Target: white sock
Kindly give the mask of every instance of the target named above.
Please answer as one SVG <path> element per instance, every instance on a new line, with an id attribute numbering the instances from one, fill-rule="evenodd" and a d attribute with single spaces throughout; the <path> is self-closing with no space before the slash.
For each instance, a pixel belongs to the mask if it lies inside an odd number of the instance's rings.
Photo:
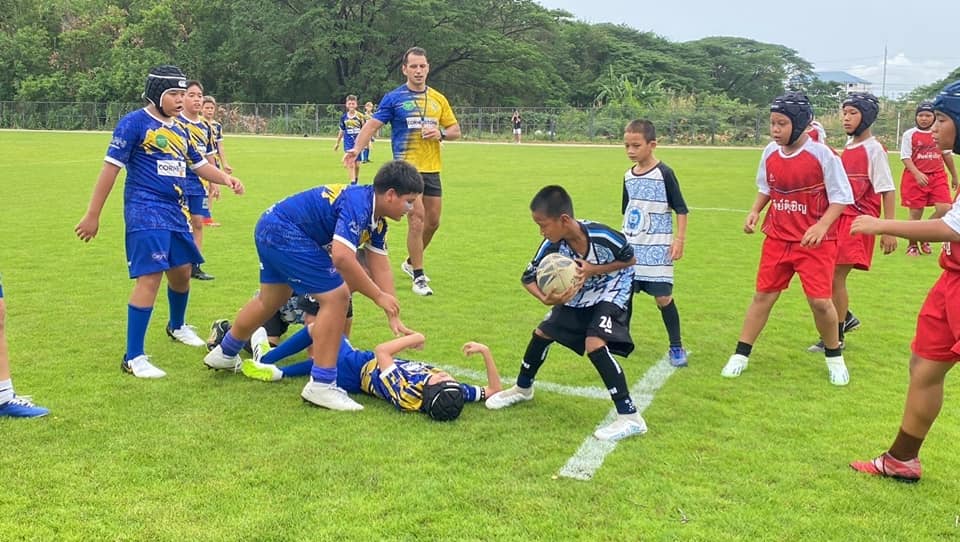
<path id="1" fill-rule="evenodd" d="M 12 400 L 14 396 L 14 392 L 12 383 L 12 379 L 7 379 L 5 380 L 0 380 L 0 404 L 4 404 Z"/>

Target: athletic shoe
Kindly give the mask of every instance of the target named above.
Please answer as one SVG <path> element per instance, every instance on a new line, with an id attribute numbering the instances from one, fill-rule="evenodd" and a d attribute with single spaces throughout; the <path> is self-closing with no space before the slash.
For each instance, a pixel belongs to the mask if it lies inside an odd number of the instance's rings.
<path id="1" fill-rule="evenodd" d="M 239 355 L 229 357 L 223 354 L 221 345 L 218 345 L 205 356 L 203 361 L 208 368 L 216 370 L 230 370 L 235 372 L 240 369 L 241 361 Z"/>
<path id="2" fill-rule="evenodd" d="M 204 220 L 204 226 L 207 227 L 217 227 L 221 226 L 221 224 L 213 219 L 209 218 Z"/>
<path id="3" fill-rule="evenodd" d="M 220 319 L 213 322 L 211 326 L 211 331 L 206 343 L 208 351 L 220 345 L 226 335 L 229 331 L 231 327 L 229 320 L 225 319 Z"/>
<path id="4" fill-rule="evenodd" d="M 914 483 L 919 481 L 921 477 L 921 465 L 918 457 L 907 461 L 901 461 L 893 457 L 887 452 L 872 460 L 868 461 L 855 461 L 850 463 L 850 467 L 857 471 L 876 476 L 889 477 L 902 482 L 909 483 Z"/>
<path id="5" fill-rule="evenodd" d="M 251 359 L 247 359 L 242 361 L 240 369 L 244 376 L 253 379 L 268 382 L 280 381 L 283 377 L 283 371 L 274 365 L 270 364 L 259 363 Z"/>
<path id="6" fill-rule="evenodd" d="M 124 360 L 121 364 L 121 369 L 126 372 L 131 374 L 138 378 L 155 379 L 165 377 L 166 373 L 162 370 L 152 364 L 149 360 L 148 356 L 142 354 L 130 360 Z"/>
<path id="7" fill-rule="evenodd" d="M 748 357 L 738 354 L 734 354 L 729 359 L 727 363 L 721 371 L 721 376 L 728 378 L 736 378 L 748 367 Z"/>
<path id="8" fill-rule="evenodd" d="M 206 273 L 201 269 L 199 265 L 194 265 L 191 274 L 191 278 L 204 281 L 213 280 L 215 279 L 215 277 Z"/>
<path id="9" fill-rule="evenodd" d="M 824 343 L 822 339 L 821 339 L 816 343 L 807 348 L 807 351 L 811 353 L 825 353 L 825 347 Z M 845 345 L 844 341 L 840 341 L 840 349 L 843 350 L 845 349 Z"/>
<path id="10" fill-rule="evenodd" d="M 688 366 L 687 353 L 683 347 L 676 347 L 670 346 L 668 354 L 671 366 L 680 368 Z"/>
<path id="11" fill-rule="evenodd" d="M 928 255 L 932 254 L 932 250 L 931 245 L 929 242 L 923 242 L 920 246 L 920 250 L 923 254 Z"/>
<path id="12" fill-rule="evenodd" d="M 166 327 L 166 331 L 169 337 L 172 339 L 191 346 L 198 347 L 206 346 L 207 343 L 197 335 L 194 327 L 184 324 L 181 327 L 175 330 L 171 329 L 169 325 Z"/>
<path id="13" fill-rule="evenodd" d="M 845 318 L 844 323 L 844 333 L 849 333 L 857 329 L 861 326 L 861 322 L 856 316 L 849 312 L 849 317 Z"/>
<path id="14" fill-rule="evenodd" d="M 408 260 L 404 260 L 401 265 L 402 271 L 408 275 L 411 279 L 415 278 L 414 274 L 414 270 L 412 266 Z M 432 280 L 424 274 L 423 277 L 425 278 L 426 282 L 430 282 Z"/>
<path id="15" fill-rule="evenodd" d="M 637 413 L 627 415 L 619 414 L 616 420 L 606 426 L 597 429 L 594 433 L 595 439 L 614 442 L 635 435 L 647 433 L 647 426 L 641 415 Z"/>
<path id="16" fill-rule="evenodd" d="M 47 416 L 49 409 L 33 404 L 30 396 L 15 396 L 9 401 L 0 405 L 0 417 L 31 418 Z"/>
<path id="17" fill-rule="evenodd" d="M 510 388 L 497 393 L 488 398 L 485 403 L 488 409 L 500 409 L 508 407 L 520 402 L 532 400 L 535 392 L 533 388 L 522 388 L 515 385 Z"/>
<path id="18" fill-rule="evenodd" d="M 433 291 L 427 283 L 426 275 L 414 279 L 412 285 L 412 291 L 416 294 L 422 296 L 428 296 L 433 295 Z"/>
<path id="19" fill-rule="evenodd" d="M 267 332 L 264 327 L 259 327 L 253 334 L 250 341 L 254 361 L 259 364 L 264 356 L 272 349 L 268 337 Z"/>
<path id="20" fill-rule="evenodd" d="M 301 391 L 301 397 L 306 401 L 317 406 L 340 411 L 356 411 L 363 410 L 363 406 L 350 398 L 346 391 L 332 383 L 327 384 L 316 382 L 311 379 Z"/>
<path id="21" fill-rule="evenodd" d="M 849 382 L 849 374 L 842 356 L 839 356 L 834 358 L 827 358 L 826 363 L 829 373 L 829 379 L 831 384 L 838 386 L 846 386 Z"/>
<path id="22" fill-rule="evenodd" d="M 910 245 L 907 250 L 906 253 L 907 256 L 915 257 L 920 256 L 919 248 L 915 245 Z"/>

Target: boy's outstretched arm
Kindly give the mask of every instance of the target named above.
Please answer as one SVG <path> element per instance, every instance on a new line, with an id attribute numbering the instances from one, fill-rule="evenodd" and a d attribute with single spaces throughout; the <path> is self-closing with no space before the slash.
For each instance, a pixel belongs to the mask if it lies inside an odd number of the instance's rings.
<path id="1" fill-rule="evenodd" d="M 375 282 L 364 270 L 357 258 L 356 253 L 353 248 L 335 238 L 331 245 L 331 257 L 337 270 L 345 280 L 351 291 L 359 292 L 373 301 L 386 313 L 392 332 L 397 335 L 406 335 L 412 332 L 399 319 L 399 302 L 393 294 L 380 286 L 387 286 L 392 290 L 392 277 L 388 285 Z M 384 255 L 368 251 L 367 256 L 367 261 L 373 275 L 379 280 L 386 281 L 383 277 L 382 267 L 389 264 Z"/>
<path id="2" fill-rule="evenodd" d="M 99 221 L 102 210 L 115 183 L 121 167 L 109 162 L 105 162 L 98 176 L 88 208 L 84 216 L 75 228 L 75 233 L 82 241 L 87 242 L 94 238 L 97 234 L 99 229 Z"/>
<path id="3" fill-rule="evenodd" d="M 915 221 L 887 220 L 860 214 L 854 221 L 851 227 L 851 234 L 871 234 L 876 235 L 887 234 L 923 242 L 960 242 L 960 232 L 952 228 L 942 219 Z"/>
<path id="4" fill-rule="evenodd" d="M 500 376 L 493 357 L 488 346 L 481 343 L 471 341 L 464 344 L 462 348 L 465 355 L 469 356 L 478 353 L 482 355 L 485 365 L 488 382 L 484 389 L 485 395 L 488 398 L 502 390 L 502 384 Z"/>
<path id="5" fill-rule="evenodd" d="M 423 334 L 416 332 L 379 344 L 375 347 L 374 352 L 378 366 L 382 371 L 387 369 L 395 364 L 394 356 L 402 351 L 410 348 L 421 349 L 425 343 L 425 338 Z"/>

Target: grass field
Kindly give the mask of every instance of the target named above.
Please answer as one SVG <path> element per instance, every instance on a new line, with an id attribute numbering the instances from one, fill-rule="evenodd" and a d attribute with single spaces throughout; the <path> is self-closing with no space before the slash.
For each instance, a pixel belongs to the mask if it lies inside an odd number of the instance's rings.
<path id="1" fill-rule="evenodd" d="M 120 182 L 108 202 L 98 238 L 86 246 L 72 234 L 86 207 L 109 138 L 108 134 L 0 132 L 0 265 L 8 309 L 8 330 L 16 389 L 53 410 L 46 420 L 2 420 L 0 540 L 785 540 L 945 540 L 960 537 L 957 380 L 948 381 L 946 404 L 924 447 L 924 480 L 914 487 L 864 476 L 847 468 L 849 460 L 872 457 L 888 446 L 898 426 L 907 379 L 906 365 L 917 309 L 939 270 L 933 257 L 876 256 L 872 272 L 854 274 L 850 280 L 852 307 L 865 325 L 848 337 L 849 387 L 830 386 L 822 357 L 804 351 L 817 335 L 798 282 L 782 296 L 742 378 L 727 381 L 718 375 L 734 346 L 751 295 L 762 237 L 743 235 L 741 225 L 755 192 L 753 180 L 760 150 L 661 149 L 657 155 L 676 170 L 691 212 L 686 255 L 677 265 L 676 295 L 691 365 L 671 375 L 644 412 L 650 433 L 619 443 L 589 481 L 559 477 L 560 470 L 609 411 L 611 401 L 540 390 L 533 402 L 498 412 L 468 404 L 458 422 L 440 424 L 364 396 L 362 413 L 337 413 L 309 407 L 298 398 L 303 380 L 267 384 L 203 368 L 203 351 L 172 342 L 162 332 L 168 309 L 161 293 L 147 337 L 147 350 L 169 376 L 161 381 L 140 381 L 120 372 L 129 289 L 124 262 Z M 618 226 L 622 172 L 629 166 L 620 148 L 453 144 L 444 149 L 445 206 L 441 229 L 427 256 L 435 297 L 417 298 L 397 271 L 403 322 L 428 336 L 427 348 L 410 356 L 462 370 L 481 371 L 480 362 L 458 354 L 464 340 L 489 343 L 505 378 L 515 377 L 526 341 L 546 309 L 523 291 L 518 278 L 540 240 L 526 206 L 538 187 L 557 182 L 571 190 L 579 216 Z M 346 177 L 328 140 L 228 137 L 230 159 L 249 192 L 243 197 L 226 196 L 213 209 L 223 227 L 207 230 L 205 269 L 218 278 L 193 286 L 187 320 L 205 332 L 213 318 L 232 317 L 258 286 L 252 227 L 260 212 L 287 194 Z M 666 351 L 666 335 L 652 299 L 638 297 L 632 329 L 637 349 L 623 364 L 631 385 L 656 364 Z M 538 380 L 578 388 L 602 387 L 589 360 L 555 347 Z M 382 312 L 366 299 L 357 302 L 353 343 L 369 348 L 390 335 Z M 404 256 L 405 224 L 395 224 L 389 237 L 395 264 Z M 377 142 L 372 159 L 381 164 L 388 148 Z"/>

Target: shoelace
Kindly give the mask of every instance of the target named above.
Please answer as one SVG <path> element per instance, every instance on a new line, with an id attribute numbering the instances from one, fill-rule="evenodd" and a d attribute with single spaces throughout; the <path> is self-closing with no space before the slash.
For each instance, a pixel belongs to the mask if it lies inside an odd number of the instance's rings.
<path id="1" fill-rule="evenodd" d="M 32 401 L 32 396 L 20 395 L 15 395 L 8 403 L 13 404 L 20 406 L 29 407 L 37 407 Z"/>

